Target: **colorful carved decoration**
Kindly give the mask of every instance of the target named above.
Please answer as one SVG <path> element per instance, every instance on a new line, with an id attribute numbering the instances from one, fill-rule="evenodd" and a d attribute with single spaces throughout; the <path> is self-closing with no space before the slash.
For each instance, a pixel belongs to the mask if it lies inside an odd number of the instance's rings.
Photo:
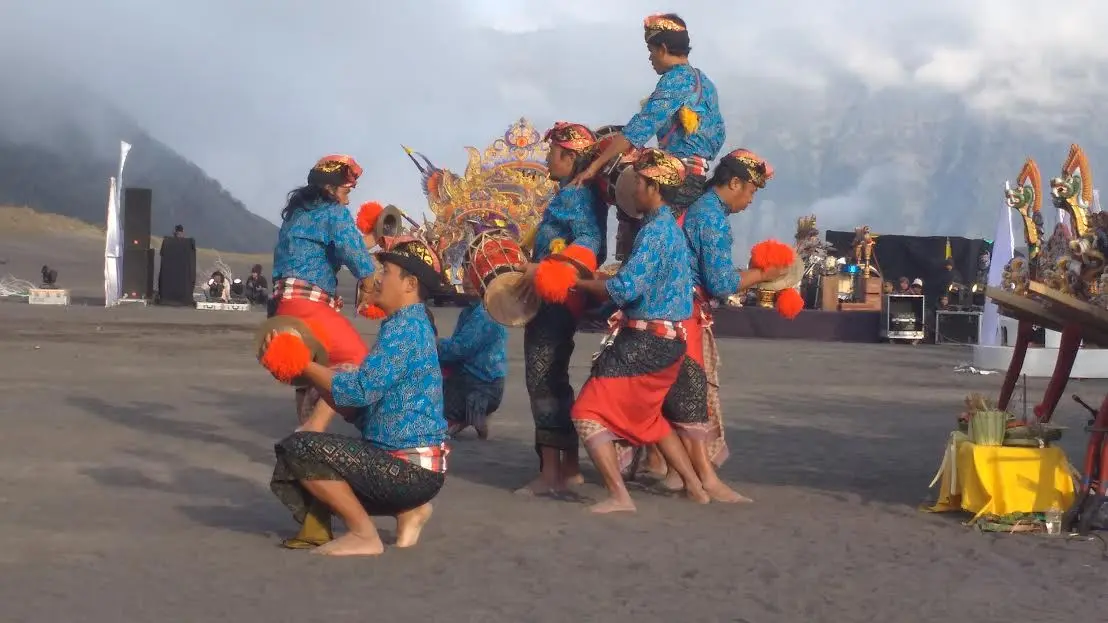
<path id="1" fill-rule="evenodd" d="M 1011 188 L 1006 182 L 1005 198 L 1008 206 L 1016 211 L 1021 217 L 1024 228 L 1024 239 L 1028 249 L 1028 258 L 1033 261 L 1039 256 L 1043 235 L 1043 222 L 1041 214 L 1041 176 L 1038 166 L 1032 158 L 1028 158 L 1016 179 L 1016 189 Z"/>
<path id="2" fill-rule="evenodd" d="M 524 243 L 532 238 L 545 207 L 557 189 L 557 183 L 549 178 L 546 162 L 549 147 L 540 134 L 526 119 L 521 118 L 483 150 L 467 146 L 468 162 L 463 175 L 436 166 L 424 155 L 405 147 L 406 152 L 421 172 L 423 189 L 435 221 L 425 223 L 425 234 L 442 258 L 448 274 L 460 273 L 466 250 L 470 242 L 482 232 L 497 229 L 505 231 L 515 240 Z"/>
<path id="3" fill-rule="evenodd" d="M 1061 176 L 1051 180 L 1051 192 L 1054 206 L 1068 213 L 1072 219 L 1074 237 L 1081 237 L 1089 233 L 1089 217 L 1093 203 L 1093 179 L 1091 170 L 1084 152 L 1077 144 L 1073 144 L 1062 167 Z"/>

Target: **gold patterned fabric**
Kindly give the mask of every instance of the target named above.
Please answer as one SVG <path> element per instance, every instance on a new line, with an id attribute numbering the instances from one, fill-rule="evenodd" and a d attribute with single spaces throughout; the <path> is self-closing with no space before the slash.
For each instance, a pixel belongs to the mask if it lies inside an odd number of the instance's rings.
<path id="1" fill-rule="evenodd" d="M 773 178 L 774 170 L 768 162 L 750 150 L 741 148 L 728 153 L 721 161 L 721 165 L 731 165 L 746 171 L 748 179 L 759 188 L 764 188 L 767 182 Z"/>
<path id="2" fill-rule="evenodd" d="M 348 155 L 335 154 L 322 157 L 311 169 L 308 176 L 309 185 L 323 186 L 328 185 L 354 187 L 362 174 L 363 170 L 353 157 Z"/>
<path id="3" fill-rule="evenodd" d="M 663 151 L 656 149 L 644 149 L 635 161 L 633 167 L 636 172 L 662 186 L 679 187 L 686 179 L 686 167 L 679 159 Z"/>
<path id="4" fill-rule="evenodd" d="M 433 293 L 437 293 L 445 288 L 442 273 L 442 265 L 439 259 L 428 243 L 421 239 L 410 236 L 401 237 L 387 237 L 382 242 L 383 251 L 376 255 L 378 261 L 391 263 L 402 268 L 413 275 L 427 288 Z"/>
<path id="5" fill-rule="evenodd" d="M 596 141 L 595 135 L 584 125 L 562 121 L 558 121 L 544 134 L 544 140 L 568 150 L 578 152 L 585 150 L 595 145 Z"/>
<path id="6" fill-rule="evenodd" d="M 686 32 L 687 28 L 665 14 L 653 14 L 644 18 L 644 38 L 646 42 L 650 42 L 656 35 L 666 32 Z"/>

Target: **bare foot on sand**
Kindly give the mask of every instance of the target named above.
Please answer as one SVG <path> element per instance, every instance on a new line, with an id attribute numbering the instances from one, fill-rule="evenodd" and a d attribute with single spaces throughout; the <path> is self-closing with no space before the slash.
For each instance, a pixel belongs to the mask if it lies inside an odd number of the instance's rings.
<path id="1" fill-rule="evenodd" d="M 558 483 L 553 483 L 545 477 L 540 475 L 540 476 L 525 486 L 515 490 L 514 494 L 525 496 L 550 495 L 559 491 Z"/>
<path id="2" fill-rule="evenodd" d="M 704 484 L 704 489 L 710 497 L 712 501 L 724 503 L 748 503 L 753 502 L 753 500 L 739 493 L 721 481 L 718 480 L 713 483 L 708 484 Z"/>
<path id="3" fill-rule="evenodd" d="M 675 492 L 682 491 L 685 487 L 683 480 L 677 472 L 670 470 L 661 480 L 660 485 L 665 491 Z"/>
<path id="4" fill-rule="evenodd" d="M 695 489 L 690 489 L 686 487 L 685 490 L 685 495 L 692 501 L 698 504 L 709 504 L 712 499 L 708 493 L 702 486 Z"/>
<path id="5" fill-rule="evenodd" d="M 370 537 L 351 532 L 313 550 L 313 554 L 332 556 L 370 556 L 381 555 L 384 551 L 384 547 L 379 537 L 375 535 Z"/>
<path id="6" fill-rule="evenodd" d="M 579 471 L 565 477 L 564 486 L 566 487 L 582 485 L 585 482 L 582 474 Z"/>
<path id="7" fill-rule="evenodd" d="M 396 547 L 401 548 L 411 547 L 417 544 L 423 528 L 432 515 L 433 509 L 432 504 L 428 503 L 414 509 L 397 515 L 397 534 Z"/>
<path id="8" fill-rule="evenodd" d="M 636 507 L 630 497 L 621 498 L 609 497 L 609 498 L 593 505 L 589 507 L 590 512 L 597 514 L 605 514 L 617 512 L 636 512 Z"/>

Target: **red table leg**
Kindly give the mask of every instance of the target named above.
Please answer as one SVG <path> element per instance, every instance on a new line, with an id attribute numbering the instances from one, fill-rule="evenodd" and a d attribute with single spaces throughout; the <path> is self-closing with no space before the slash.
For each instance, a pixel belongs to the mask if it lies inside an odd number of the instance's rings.
<path id="1" fill-rule="evenodd" d="M 1082 334 L 1081 326 L 1077 324 L 1068 324 L 1063 327 L 1056 363 L 1054 370 L 1045 392 L 1041 403 L 1034 408 L 1035 418 L 1041 423 L 1049 422 L 1068 382 L 1070 374 L 1080 347 Z"/>
<path id="2" fill-rule="evenodd" d="M 1033 331 L 1033 325 L 1030 321 L 1019 320 L 1018 325 L 1017 336 L 1009 366 L 998 399 L 998 409 L 1003 411 L 1007 409 L 1009 402 L 1018 382 L 1024 363 L 1026 354 Z"/>

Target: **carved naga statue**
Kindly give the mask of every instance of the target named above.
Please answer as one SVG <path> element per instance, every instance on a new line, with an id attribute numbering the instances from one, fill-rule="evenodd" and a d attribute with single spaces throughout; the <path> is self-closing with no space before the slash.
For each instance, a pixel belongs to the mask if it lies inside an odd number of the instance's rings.
<path id="1" fill-rule="evenodd" d="M 1041 175 L 1036 162 L 1031 158 L 1027 158 L 1017 178 L 1015 189 L 1006 181 L 1005 188 L 1005 198 L 1008 206 L 1017 212 L 1022 219 L 1024 240 L 1028 250 L 1027 258 L 1012 258 L 1005 267 L 1001 285 L 1006 289 L 1021 293 L 1026 291 L 1029 281 L 1036 277 L 1036 268 L 1040 256 L 1044 228 L 1041 213 Z"/>

